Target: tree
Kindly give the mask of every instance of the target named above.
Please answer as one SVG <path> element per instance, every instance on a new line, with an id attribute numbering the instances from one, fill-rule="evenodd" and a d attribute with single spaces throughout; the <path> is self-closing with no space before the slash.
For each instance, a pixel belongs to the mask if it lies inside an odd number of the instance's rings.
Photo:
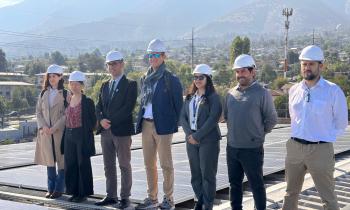
<path id="1" fill-rule="evenodd" d="M 234 62 L 235 58 L 242 54 L 249 54 L 250 50 L 250 41 L 248 37 L 244 37 L 243 39 L 239 36 L 237 36 L 233 41 L 230 48 L 230 64 L 232 65 Z"/>
<path id="2" fill-rule="evenodd" d="M 43 61 L 37 60 L 35 60 L 31 62 L 26 64 L 24 69 L 24 73 L 28 74 L 28 75 L 32 76 L 36 74 L 42 73 L 46 71 L 45 63 Z"/>
<path id="3" fill-rule="evenodd" d="M 65 63 L 65 59 L 63 55 L 58 51 L 54 51 L 56 52 L 51 53 L 50 58 L 50 62 L 58 65 L 64 65 Z"/>
<path id="4" fill-rule="evenodd" d="M 0 71 L 4 71 L 3 72 L 7 70 L 7 63 L 6 56 L 5 52 L 1 49 L 0 50 Z"/>
<path id="5" fill-rule="evenodd" d="M 340 87 L 343 91 L 346 96 L 349 96 L 350 94 L 350 83 L 348 79 L 347 80 L 347 76 L 343 75 L 339 75 L 335 76 L 332 80 L 331 78 L 331 81 L 340 86 Z"/>
<path id="6" fill-rule="evenodd" d="M 8 107 L 7 100 L 2 96 L 0 96 L 0 117 L 3 116 L 4 116 L 5 112 L 6 114 L 7 108 Z"/>
<path id="7" fill-rule="evenodd" d="M 299 62 L 299 54 L 294 52 L 295 51 L 289 51 L 288 54 L 288 64 L 300 63 Z"/>
<path id="8" fill-rule="evenodd" d="M 181 82 L 184 90 L 188 88 L 192 82 L 193 80 L 192 70 L 190 66 L 186 64 L 182 64 L 179 69 L 178 75 Z"/>
<path id="9" fill-rule="evenodd" d="M 105 61 L 100 52 L 98 49 L 95 49 L 91 54 L 87 53 L 78 56 L 79 69 L 84 72 L 85 72 L 89 70 L 90 72 L 103 71 L 105 67 Z"/>
<path id="10" fill-rule="evenodd" d="M 86 95 L 88 96 L 97 103 L 98 99 L 98 98 L 100 91 L 103 81 L 104 80 L 97 80 L 95 83 L 95 85 L 87 91 L 86 90 Z"/>
<path id="11" fill-rule="evenodd" d="M 16 87 L 12 95 L 11 107 L 14 109 L 23 109 L 35 106 L 36 102 L 35 89 L 31 87 L 30 88 L 26 87 Z"/>
<path id="12" fill-rule="evenodd" d="M 277 78 L 277 74 L 273 69 L 273 67 L 269 64 L 263 64 L 262 69 L 260 75 L 260 80 L 265 83 L 267 84 L 273 81 Z"/>
<path id="13" fill-rule="evenodd" d="M 272 88 L 278 90 L 280 90 L 283 86 L 284 85 L 288 83 L 288 80 L 284 78 L 280 77 L 276 79 L 275 79 L 272 84 Z"/>

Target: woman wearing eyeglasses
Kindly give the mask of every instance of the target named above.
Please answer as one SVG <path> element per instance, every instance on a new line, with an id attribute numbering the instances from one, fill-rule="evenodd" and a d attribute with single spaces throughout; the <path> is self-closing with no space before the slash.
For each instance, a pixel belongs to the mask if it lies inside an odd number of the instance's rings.
<path id="1" fill-rule="evenodd" d="M 222 112 L 222 108 L 219 95 L 216 92 L 211 78 L 212 72 L 211 68 L 205 64 L 201 64 L 196 66 L 193 72 L 193 82 L 189 88 L 180 117 L 180 122 L 186 135 L 187 145 L 186 143 L 191 172 L 191 184 L 198 201 L 195 207 L 196 210 L 203 209 L 212 209 L 216 190 L 216 176 L 220 146 L 219 141 L 221 139 L 221 135 L 218 122 Z"/>

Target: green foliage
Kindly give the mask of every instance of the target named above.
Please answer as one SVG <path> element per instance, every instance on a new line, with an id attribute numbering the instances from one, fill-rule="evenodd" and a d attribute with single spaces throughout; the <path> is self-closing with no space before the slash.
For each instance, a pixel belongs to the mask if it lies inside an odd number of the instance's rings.
<path id="1" fill-rule="evenodd" d="M 279 117 L 287 117 L 288 115 L 288 95 L 284 95 L 280 96 L 277 96 L 274 101 L 275 107 Z"/>
<path id="2" fill-rule="evenodd" d="M 129 59 L 131 58 L 125 60 L 124 73 L 126 75 L 129 73 L 134 71 L 134 63 L 133 59 Z"/>
<path id="3" fill-rule="evenodd" d="M 177 74 L 182 84 L 184 90 L 188 88 L 192 83 L 193 79 L 192 71 L 190 66 L 186 64 L 182 64 L 179 69 L 178 74 Z"/>
<path id="4" fill-rule="evenodd" d="M 51 53 L 50 58 L 50 63 L 56 64 L 59 65 L 63 65 L 65 64 L 65 60 L 66 60 L 62 54 L 58 51 L 54 51 L 56 52 Z"/>
<path id="5" fill-rule="evenodd" d="M 83 72 L 87 72 L 88 71 L 93 72 L 104 71 L 105 67 L 105 60 L 98 49 L 95 49 L 91 54 L 87 53 L 80 55 L 79 54 L 78 61 L 79 70 Z"/>
<path id="6" fill-rule="evenodd" d="M 347 77 L 348 76 L 342 75 L 338 75 L 336 76 L 329 81 L 331 81 L 340 86 L 340 87 L 344 92 L 346 96 L 349 96 L 350 94 L 350 83 Z"/>
<path id="7" fill-rule="evenodd" d="M 16 87 L 14 90 L 10 107 L 15 110 L 24 109 L 35 106 L 37 97 L 35 96 L 37 95 L 35 89 L 32 87 Z"/>
<path id="8" fill-rule="evenodd" d="M 283 86 L 284 85 L 288 83 L 288 80 L 284 78 L 280 77 L 279 77 L 273 81 L 272 86 L 273 89 L 280 90 Z"/>
<path id="9" fill-rule="evenodd" d="M 15 143 L 15 141 L 10 139 L 6 139 L 2 141 L 1 140 L 0 145 L 7 145 Z"/>
<path id="10" fill-rule="evenodd" d="M 226 96 L 230 88 L 231 87 L 225 86 L 223 86 L 215 85 L 215 89 L 218 94 L 222 100 L 223 103 L 223 100 Z"/>
<path id="11" fill-rule="evenodd" d="M 249 54 L 250 50 L 250 41 L 248 37 L 241 38 L 240 36 L 237 36 L 233 41 L 230 48 L 230 64 L 232 65 L 234 62 L 235 58 L 239 56 L 241 54 Z"/>
<path id="12" fill-rule="evenodd" d="M 96 103 L 97 103 L 101 87 L 104 80 L 98 80 L 96 81 L 94 86 L 88 90 L 87 90 L 85 94 L 89 97 Z"/>
<path id="13" fill-rule="evenodd" d="M 7 65 L 8 65 L 7 63 L 6 56 L 5 52 L 1 49 L 0 50 L 0 71 L 6 71 L 7 69 Z"/>
<path id="14" fill-rule="evenodd" d="M 29 74 L 27 75 L 34 76 L 36 74 L 47 72 L 46 71 L 45 63 L 43 61 L 39 60 L 35 60 L 31 61 L 32 62 L 26 64 L 24 69 L 24 73 Z"/>
<path id="15" fill-rule="evenodd" d="M 178 74 L 178 69 L 180 65 L 181 67 L 181 63 L 177 61 L 173 60 L 166 60 L 165 64 L 166 63 L 167 70 L 168 70 L 176 75 Z"/>
<path id="16" fill-rule="evenodd" d="M 134 72 L 129 72 L 127 75 L 128 78 L 135 81 L 139 82 L 140 78 L 147 72 L 143 71 L 132 71 Z"/>
<path id="17" fill-rule="evenodd" d="M 213 77 L 213 81 L 215 85 L 223 86 L 226 87 L 230 87 L 232 83 L 235 79 L 234 76 L 235 74 L 233 70 L 227 69 L 218 69 L 214 75 Z"/>
<path id="18" fill-rule="evenodd" d="M 273 81 L 277 78 L 277 74 L 273 69 L 273 67 L 269 64 L 264 64 L 262 67 L 260 74 L 260 80 L 265 83 L 268 84 Z"/>
<path id="19" fill-rule="evenodd" d="M 0 116 L 2 116 L 7 112 L 8 106 L 7 100 L 2 96 L 0 96 Z"/>

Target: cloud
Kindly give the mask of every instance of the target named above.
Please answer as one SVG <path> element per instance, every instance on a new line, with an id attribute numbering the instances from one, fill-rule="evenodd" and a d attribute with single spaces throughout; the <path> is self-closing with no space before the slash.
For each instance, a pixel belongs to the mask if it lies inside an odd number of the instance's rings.
<path id="1" fill-rule="evenodd" d="M 23 1 L 24 0 L 0 0 L 0 8 L 8 6 L 11 6 L 19 3 Z"/>

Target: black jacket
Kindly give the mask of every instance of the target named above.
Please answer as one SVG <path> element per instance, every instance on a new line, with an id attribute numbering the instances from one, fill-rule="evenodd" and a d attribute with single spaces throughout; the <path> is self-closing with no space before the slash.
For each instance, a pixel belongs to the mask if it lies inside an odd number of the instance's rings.
<path id="1" fill-rule="evenodd" d="M 96 106 L 96 115 L 98 122 L 98 128 L 96 134 L 100 134 L 103 129 L 99 122 L 103 119 L 107 119 L 111 121 L 111 130 L 114 136 L 129 136 L 135 134 L 135 130 L 133 122 L 133 118 L 132 114 L 136 103 L 137 95 L 137 82 L 132 80 L 127 79 L 125 75 L 123 75 L 118 84 L 115 90 L 113 97 L 109 100 L 109 80 L 103 83 L 101 87 L 98 102 Z"/>
<path id="2" fill-rule="evenodd" d="M 93 131 L 96 126 L 96 122 L 95 107 L 93 100 L 89 98 L 84 95 L 82 95 L 82 99 L 81 103 L 82 107 L 82 113 L 81 111 L 82 117 L 82 125 L 83 131 L 82 135 L 83 139 L 83 153 L 85 156 L 90 157 L 96 154 L 94 138 L 94 134 Z M 63 140 L 61 144 L 61 153 L 64 154 L 64 136 L 66 135 L 63 135 Z"/>

